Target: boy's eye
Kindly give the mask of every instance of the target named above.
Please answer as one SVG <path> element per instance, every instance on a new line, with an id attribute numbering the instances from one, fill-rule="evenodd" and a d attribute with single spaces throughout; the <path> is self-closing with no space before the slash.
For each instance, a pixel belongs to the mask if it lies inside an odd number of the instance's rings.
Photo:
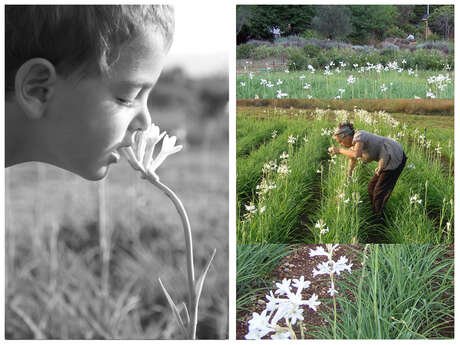
<path id="1" fill-rule="evenodd" d="M 131 106 L 133 105 L 133 101 L 131 100 L 129 100 L 121 98 L 117 98 L 117 101 L 121 104 L 125 106 Z"/>

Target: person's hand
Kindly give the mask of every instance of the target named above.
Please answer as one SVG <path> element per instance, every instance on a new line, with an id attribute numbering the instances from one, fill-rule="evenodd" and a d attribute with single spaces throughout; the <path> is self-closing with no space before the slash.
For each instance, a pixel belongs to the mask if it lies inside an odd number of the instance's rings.
<path id="1" fill-rule="evenodd" d="M 383 169 L 384 168 L 378 167 L 375 169 L 375 173 L 378 177 L 380 175 Z"/>
<path id="2" fill-rule="evenodd" d="M 337 154 L 338 152 L 338 148 L 333 146 L 331 146 L 328 150 L 330 154 Z"/>

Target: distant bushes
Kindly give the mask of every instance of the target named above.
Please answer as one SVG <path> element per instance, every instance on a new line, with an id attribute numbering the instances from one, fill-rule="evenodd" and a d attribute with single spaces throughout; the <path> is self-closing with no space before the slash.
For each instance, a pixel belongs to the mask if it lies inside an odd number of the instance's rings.
<path id="1" fill-rule="evenodd" d="M 396 60 L 400 66 L 406 68 L 429 70 L 439 70 L 444 68 L 447 63 L 453 68 L 454 64 L 453 44 L 444 41 L 432 42 L 426 42 L 408 47 L 401 47 L 391 42 L 382 42 L 378 48 L 364 45 L 353 45 L 341 42 L 319 40 L 315 38 L 307 39 L 296 36 L 289 36 L 277 39 L 272 43 L 265 41 L 252 41 L 237 46 L 237 59 L 246 59 L 284 58 L 288 59 L 288 67 L 292 70 L 305 70 L 309 64 L 316 69 L 322 69 L 332 61 L 337 67 L 341 61 L 347 64 L 345 68 L 352 69 L 354 64 L 362 66 L 367 63 L 385 65 Z M 405 63 L 401 65 L 404 59 Z"/>

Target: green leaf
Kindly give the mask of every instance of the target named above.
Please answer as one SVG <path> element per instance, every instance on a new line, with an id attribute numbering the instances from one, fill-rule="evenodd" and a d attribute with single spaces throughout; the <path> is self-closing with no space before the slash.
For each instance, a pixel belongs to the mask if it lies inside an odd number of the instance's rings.
<path id="1" fill-rule="evenodd" d="M 181 329 L 185 337 L 188 338 L 188 333 L 185 327 L 181 317 L 178 309 L 167 291 L 162 282 L 160 278 L 158 280 L 170 306 L 173 313 L 179 326 Z"/>
<path id="2" fill-rule="evenodd" d="M 207 265 L 202 273 L 200 277 L 197 281 L 195 286 L 196 300 L 196 310 L 198 307 L 198 305 L 203 286 L 205 278 L 210 267 L 212 261 L 216 253 L 216 249 L 214 249 L 210 259 Z"/>

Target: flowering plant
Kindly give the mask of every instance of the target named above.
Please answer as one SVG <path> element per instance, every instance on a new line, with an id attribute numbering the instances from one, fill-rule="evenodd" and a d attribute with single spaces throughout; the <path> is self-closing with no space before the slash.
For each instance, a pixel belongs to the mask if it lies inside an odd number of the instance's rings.
<path id="1" fill-rule="evenodd" d="M 187 256 L 187 264 L 188 286 L 189 293 L 188 304 L 182 303 L 185 308 L 185 315 L 181 315 L 180 310 L 174 302 L 164 286 L 160 278 L 159 280 L 160 284 L 184 337 L 192 339 L 196 339 L 196 334 L 198 311 L 198 305 L 201 294 L 204 281 L 216 251 L 214 250 L 211 257 L 199 279 L 195 280 L 191 226 L 185 209 L 181 201 L 173 191 L 161 182 L 156 170 L 164 161 L 170 155 L 178 152 L 182 149 L 182 145 L 175 146 L 176 136 L 169 137 L 165 132 L 160 132 L 160 128 L 152 123 L 147 130 L 134 132 L 131 139 L 133 145 L 119 148 L 119 152 L 129 163 L 133 169 L 140 172 L 142 177 L 158 188 L 170 198 L 179 214 L 183 225 Z M 163 140 L 161 149 L 154 159 L 155 146 L 162 140 Z"/>
<path id="2" fill-rule="evenodd" d="M 298 321 L 304 321 L 302 305 L 306 305 L 316 312 L 317 306 L 322 303 L 318 301 L 318 297 L 315 293 L 307 300 L 302 300 L 302 291 L 310 286 L 310 281 L 305 281 L 303 275 L 297 279 L 293 279 L 291 284 L 291 279 L 283 279 L 281 283 L 276 283 L 277 289 L 274 294 L 271 290 L 266 297 L 267 301 L 265 309 L 259 314 L 254 312 L 250 321 L 249 319 L 249 331 L 244 338 L 249 339 L 260 339 L 270 333 L 275 333 L 271 335 L 271 339 L 296 339 L 296 334 L 293 327 Z M 282 326 L 277 323 L 283 320 L 287 326 Z M 296 288 L 296 292 L 291 291 L 293 287 Z M 302 333 L 302 325 L 300 327 Z"/>

